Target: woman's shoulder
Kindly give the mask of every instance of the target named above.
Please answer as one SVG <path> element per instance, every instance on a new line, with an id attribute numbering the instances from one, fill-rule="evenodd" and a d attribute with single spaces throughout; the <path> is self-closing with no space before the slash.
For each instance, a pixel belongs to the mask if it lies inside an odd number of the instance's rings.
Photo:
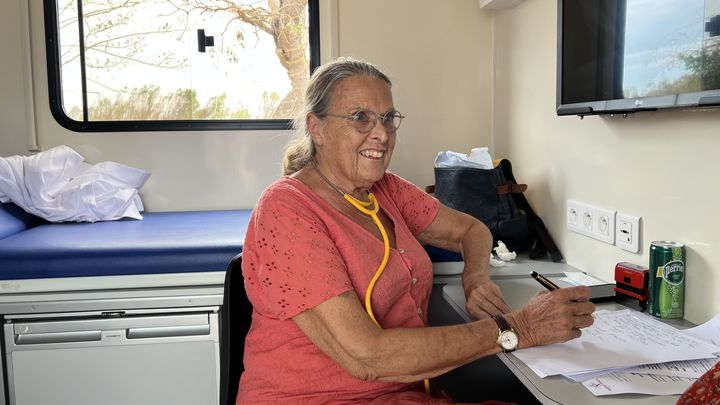
<path id="1" fill-rule="evenodd" d="M 390 187 L 394 188 L 398 186 L 398 184 L 409 183 L 408 181 L 396 174 L 390 171 L 386 171 L 383 176 L 379 181 L 375 183 L 375 186 L 381 188 L 386 188 Z"/>
<path id="2" fill-rule="evenodd" d="M 402 195 L 411 190 L 416 191 L 420 189 L 414 184 L 400 176 L 387 170 L 381 179 L 375 183 L 375 187 L 392 195 L 396 195 L 398 194 Z"/>
<path id="3" fill-rule="evenodd" d="M 313 212 L 317 215 L 326 210 L 320 198 L 303 182 L 293 177 L 287 176 L 283 176 L 272 183 L 264 190 L 255 206 L 254 211 L 265 212 L 271 211 L 275 212 L 279 211 L 297 213 L 302 212 L 306 214 Z"/>
<path id="4" fill-rule="evenodd" d="M 263 207 L 290 204 L 297 204 L 302 201 L 308 202 L 310 195 L 310 191 L 303 183 L 298 180 L 288 176 L 283 176 L 267 186 L 260 196 L 256 205 L 256 209 Z"/>

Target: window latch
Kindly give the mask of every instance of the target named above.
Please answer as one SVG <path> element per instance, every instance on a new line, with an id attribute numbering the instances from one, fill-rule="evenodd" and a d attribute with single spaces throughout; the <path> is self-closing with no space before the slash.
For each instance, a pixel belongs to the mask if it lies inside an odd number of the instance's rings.
<path id="1" fill-rule="evenodd" d="M 205 53 L 206 51 L 206 47 L 214 47 L 214 36 L 206 36 L 204 29 L 197 29 L 198 45 L 198 52 Z"/>

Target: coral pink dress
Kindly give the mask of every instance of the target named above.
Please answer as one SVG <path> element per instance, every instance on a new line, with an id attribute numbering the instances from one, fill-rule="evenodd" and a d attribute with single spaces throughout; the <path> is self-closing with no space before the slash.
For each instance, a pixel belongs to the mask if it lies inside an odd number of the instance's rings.
<path id="1" fill-rule="evenodd" d="M 294 323 L 292 317 L 346 291 L 354 290 L 362 304 L 366 289 L 383 256 L 383 243 L 359 225 L 346 217 L 318 196 L 300 181 L 284 176 L 274 183 L 263 193 L 251 218 L 245 241 L 243 256 L 243 273 L 248 296 L 253 305 L 252 325 L 246 339 L 244 357 L 245 366 L 236 403 L 245 405 L 284 403 L 303 404 L 391 404 L 443 403 L 443 400 L 427 398 L 420 383 L 365 382 L 354 378 L 332 359 L 321 352 Z M 410 183 L 391 173 L 387 173 L 372 189 L 382 209 L 393 222 L 397 247 L 391 250 L 388 265 L 373 290 L 372 305 L 377 320 L 383 328 L 408 327 L 422 327 L 427 324 L 426 313 L 432 282 L 432 269 L 430 260 L 415 236 L 424 231 L 434 219 L 439 209 L 438 201 Z"/>

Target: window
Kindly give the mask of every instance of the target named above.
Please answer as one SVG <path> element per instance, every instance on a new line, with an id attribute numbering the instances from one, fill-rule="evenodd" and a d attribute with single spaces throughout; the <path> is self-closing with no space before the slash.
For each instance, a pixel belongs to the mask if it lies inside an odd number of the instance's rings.
<path id="1" fill-rule="evenodd" d="M 220 129 L 287 129 L 300 108 L 310 73 L 319 63 L 318 0 L 45 0 L 45 23 L 51 110 L 55 119 L 63 126 L 76 132 Z"/>

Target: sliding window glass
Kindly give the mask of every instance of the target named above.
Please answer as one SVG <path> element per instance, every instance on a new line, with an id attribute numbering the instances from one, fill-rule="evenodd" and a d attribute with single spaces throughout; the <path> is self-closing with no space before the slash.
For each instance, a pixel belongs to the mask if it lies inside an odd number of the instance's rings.
<path id="1" fill-rule="evenodd" d="M 301 107 L 310 71 L 319 64 L 318 0 L 44 0 L 50 105 L 54 117 L 63 127 L 81 132 L 175 130 L 286 129 Z"/>

